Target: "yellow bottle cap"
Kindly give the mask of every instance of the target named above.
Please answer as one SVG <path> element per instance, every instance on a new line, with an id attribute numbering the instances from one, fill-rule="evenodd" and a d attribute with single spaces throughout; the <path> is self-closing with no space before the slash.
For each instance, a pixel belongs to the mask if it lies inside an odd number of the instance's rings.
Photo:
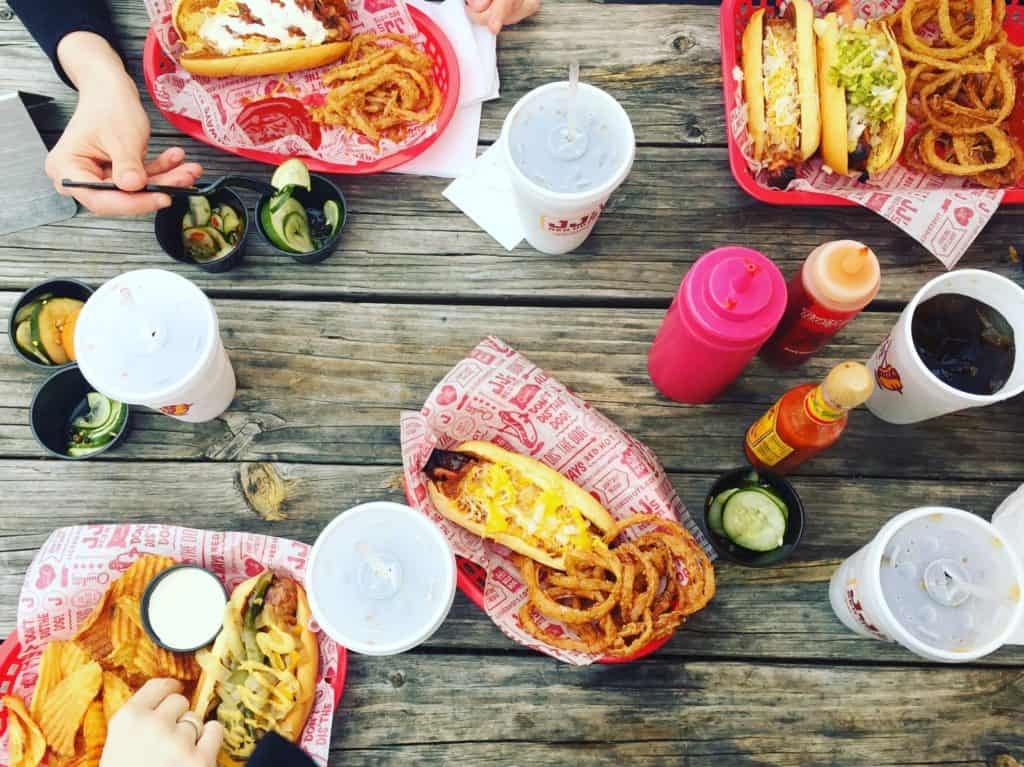
<path id="1" fill-rule="evenodd" d="M 851 361 L 845 361 L 834 367 L 830 372 L 823 383 L 824 394 L 828 402 L 842 409 L 847 410 L 857 407 L 868 399 L 872 393 L 874 386 L 874 382 L 870 372 L 862 363 Z"/>

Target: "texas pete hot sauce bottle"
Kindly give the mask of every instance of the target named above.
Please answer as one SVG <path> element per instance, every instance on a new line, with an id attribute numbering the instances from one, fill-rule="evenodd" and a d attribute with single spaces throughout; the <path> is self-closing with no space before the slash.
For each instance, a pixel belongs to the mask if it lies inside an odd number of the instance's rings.
<path id="1" fill-rule="evenodd" d="M 874 388 L 874 380 L 867 368 L 860 363 L 847 361 L 835 366 L 821 384 L 807 383 L 790 389 L 747 431 L 744 447 L 748 460 L 756 469 L 767 469 L 779 474 L 788 473 L 805 461 L 836 442 L 847 425 L 848 411 L 867 401 Z"/>
<path id="2" fill-rule="evenodd" d="M 776 330 L 761 350 L 760 355 L 770 364 L 780 367 L 796 367 L 818 351 L 876 296 L 880 283 L 880 267 L 876 256 L 865 244 L 851 240 L 841 240 L 822 244 L 810 254 L 799 271 L 788 284 L 786 310 Z"/>

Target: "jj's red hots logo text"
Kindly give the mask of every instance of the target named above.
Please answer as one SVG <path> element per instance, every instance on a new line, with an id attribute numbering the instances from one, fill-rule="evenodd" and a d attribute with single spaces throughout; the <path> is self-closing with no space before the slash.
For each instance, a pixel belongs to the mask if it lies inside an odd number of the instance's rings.
<path id="1" fill-rule="evenodd" d="M 542 229 L 549 233 L 557 235 L 573 235 L 588 231 L 596 222 L 601 214 L 603 208 L 598 208 L 578 218 L 572 219 L 554 219 L 542 216 L 540 221 Z"/>

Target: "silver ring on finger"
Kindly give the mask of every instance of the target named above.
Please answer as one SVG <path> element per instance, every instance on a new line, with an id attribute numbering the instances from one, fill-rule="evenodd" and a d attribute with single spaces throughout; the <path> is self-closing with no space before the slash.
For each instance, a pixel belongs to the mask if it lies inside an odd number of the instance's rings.
<path id="1" fill-rule="evenodd" d="M 194 735 L 194 742 L 198 743 L 202 733 L 204 725 L 195 713 L 188 711 L 177 720 L 177 725 L 187 725 L 191 730 Z"/>

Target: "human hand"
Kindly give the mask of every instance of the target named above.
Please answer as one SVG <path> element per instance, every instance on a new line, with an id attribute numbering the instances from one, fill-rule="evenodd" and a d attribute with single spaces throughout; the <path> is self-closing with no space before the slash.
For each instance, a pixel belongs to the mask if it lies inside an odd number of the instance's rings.
<path id="1" fill-rule="evenodd" d="M 69 124 L 47 158 L 46 171 L 60 194 L 71 196 L 98 215 L 141 215 L 171 205 L 170 196 L 160 193 L 135 193 L 64 188 L 60 182 L 66 178 L 78 181 L 112 181 L 125 191 L 138 190 L 148 183 L 172 186 L 192 186 L 203 172 L 198 163 L 186 163 L 184 149 L 172 146 L 151 162 L 145 162 L 150 132 L 150 124 L 135 86 L 117 55 L 104 39 L 90 32 L 74 32 L 62 39 L 58 47 L 58 59 L 79 90 L 79 101 Z"/>
<path id="2" fill-rule="evenodd" d="M 100 762 L 101 767 L 215 767 L 224 734 L 222 726 L 217 722 L 201 723 L 195 715 L 188 711 L 190 703 L 181 695 L 182 685 L 175 679 L 151 679 L 120 708 L 109 723 L 107 738 Z"/>
<path id="3" fill-rule="evenodd" d="M 540 9 L 541 0 L 466 0 L 469 17 L 476 23 L 487 27 L 496 36 L 504 26 L 514 24 L 534 14 Z"/>

